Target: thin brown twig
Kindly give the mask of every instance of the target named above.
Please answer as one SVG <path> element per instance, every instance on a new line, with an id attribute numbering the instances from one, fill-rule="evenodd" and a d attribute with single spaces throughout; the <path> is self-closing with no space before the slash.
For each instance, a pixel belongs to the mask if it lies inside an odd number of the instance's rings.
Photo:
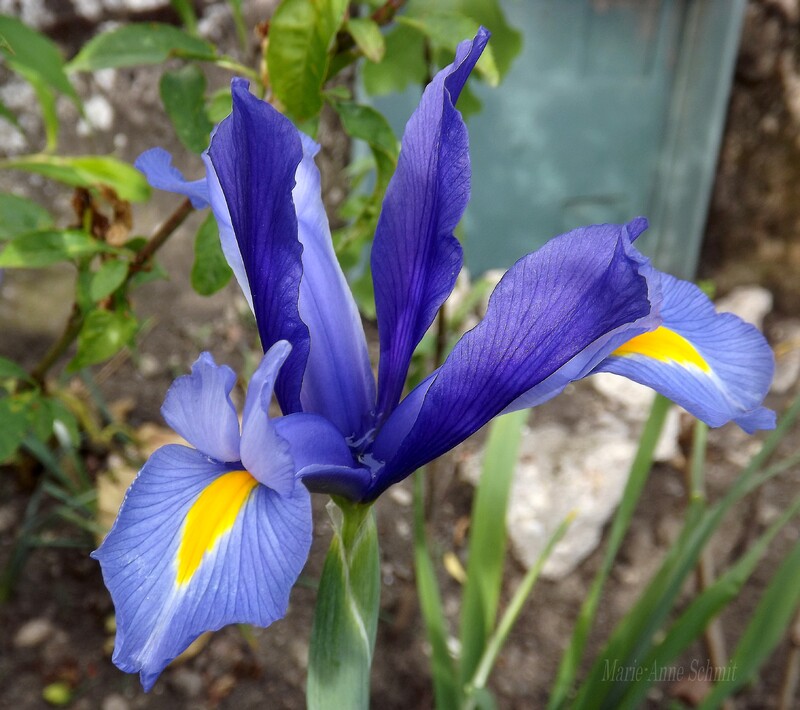
<path id="1" fill-rule="evenodd" d="M 167 219 L 164 223 L 159 226 L 144 246 L 137 254 L 129 269 L 124 283 L 127 284 L 135 274 L 147 268 L 150 260 L 184 221 L 193 210 L 190 200 L 186 198 Z M 76 303 L 61 335 L 37 364 L 30 370 L 30 378 L 43 389 L 48 372 L 68 349 L 78 336 L 84 321 L 84 315 Z"/>

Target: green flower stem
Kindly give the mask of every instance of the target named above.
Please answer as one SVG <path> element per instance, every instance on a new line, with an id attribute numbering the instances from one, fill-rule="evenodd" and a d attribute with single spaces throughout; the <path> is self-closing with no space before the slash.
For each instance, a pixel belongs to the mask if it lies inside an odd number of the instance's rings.
<path id="1" fill-rule="evenodd" d="M 319 587 L 310 647 L 307 689 L 307 707 L 313 710 L 336 708 L 351 710 L 367 709 L 369 704 L 370 672 L 377 628 L 380 590 L 380 573 L 377 531 L 374 512 L 371 505 L 358 504 L 337 498 L 327 505 L 333 523 L 334 534 L 324 565 Z"/>

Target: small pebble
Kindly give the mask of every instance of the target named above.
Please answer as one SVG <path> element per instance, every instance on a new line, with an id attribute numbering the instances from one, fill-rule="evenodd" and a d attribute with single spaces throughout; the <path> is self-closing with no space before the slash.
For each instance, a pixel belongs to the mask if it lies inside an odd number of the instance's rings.
<path id="1" fill-rule="evenodd" d="M 171 674 L 170 683 L 174 688 L 187 697 L 194 698 L 199 696 L 203 691 L 203 678 L 197 673 L 187 668 L 178 668 Z"/>
<path id="2" fill-rule="evenodd" d="M 126 698 L 118 694 L 112 694 L 103 699 L 102 706 L 102 710 L 130 710 L 130 704 Z"/>
<path id="3" fill-rule="evenodd" d="M 54 629 L 52 624 L 47 618 L 36 618 L 25 623 L 17 632 L 14 638 L 13 644 L 15 648 L 21 649 L 26 648 L 34 648 L 39 646 L 47 640 L 53 633 Z"/>

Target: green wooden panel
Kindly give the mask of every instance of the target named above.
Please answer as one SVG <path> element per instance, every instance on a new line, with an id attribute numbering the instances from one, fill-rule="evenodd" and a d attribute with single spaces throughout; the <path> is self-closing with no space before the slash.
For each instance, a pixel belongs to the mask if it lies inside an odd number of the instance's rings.
<path id="1" fill-rule="evenodd" d="M 509 21 L 523 32 L 524 48 L 503 84 L 497 90 L 475 83 L 475 92 L 483 103 L 483 111 L 469 119 L 473 173 L 472 199 L 463 226 L 466 263 L 474 275 L 495 267 L 504 268 L 551 237 L 581 224 L 627 220 L 642 213 L 651 220 L 651 229 L 639 245 L 663 268 L 687 278 L 694 273 L 711 190 L 745 0 L 507 0 L 504 5 Z M 409 95 L 375 101 L 399 131 L 418 97 Z"/>

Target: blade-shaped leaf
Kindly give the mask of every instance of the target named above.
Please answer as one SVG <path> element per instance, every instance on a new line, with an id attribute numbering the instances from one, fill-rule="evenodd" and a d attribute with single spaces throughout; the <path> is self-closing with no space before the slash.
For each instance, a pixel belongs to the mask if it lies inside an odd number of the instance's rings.
<path id="1" fill-rule="evenodd" d="M 171 57 L 189 56 L 209 60 L 214 60 L 216 53 L 212 45 L 174 26 L 156 23 L 135 23 L 122 26 L 96 36 L 84 45 L 80 51 L 67 65 L 67 71 L 93 71 L 106 68 L 128 67 L 161 63 Z"/>
<path id="2" fill-rule="evenodd" d="M 461 705 L 461 690 L 454 662 L 447 643 L 447 623 L 444 613 L 440 590 L 438 585 L 435 568 L 431 555 L 425 528 L 424 515 L 424 468 L 414 473 L 414 567 L 419 601 L 428 639 L 431 646 L 431 670 L 434 687 L 436 706 L 439 710 L 457 710 Z"/>
<path id="3" fill-rule="evenodd" d="M 37 154 L 10 159 L 2 162 L 2 167 L 40 174 L 46 177 L 77 187 L 95 187 L 99 185 L 105 185 L 113 189 L 121 199 L 134 202 L 142 202 L 149 198 L 150 190 L 144 175 L 130 165 L 110 156 L 62 156 Z"/>
<path id="4" fill-rule="evenodd" d="M 167 113 L 175 128 L 178 137 L 185 147 L 195 153 L 201 153 L 209 146 L 209 137 L 213 126 L 206 113 L 204 95 L 206 87 L 206 79 L 201 69 L 196 64 L 189 64 L 180 69 L 166 72 L 162 75 L 159 86 L 161 98 Z"/>
<path id="5" fill-rule="evenodd" d="M 485 650 L 486 644 L 495 626 L 504 570 L 506 543 L 506 513 L 523 428 L 528 415 L 527 409 L 498 418 L 492 423 L 484 456 L 484 462 L 472 509 L 466 584 L 464 590 L 461 617 L 461 675 L 462 685 L 471 679 Z"/>
<path id="6" fill-rule="evenodd" d="M 346 0 L 286 0 L 279 5 L 271 19 L 267 60 L 269 73 L 274 93 L 295 121 L 306 121 L 317 115 L 322 106 L 321 89 L 326 76 L 330 60 L 330 51 L 337 33 L 342 26 L 348 4 Z"/>

